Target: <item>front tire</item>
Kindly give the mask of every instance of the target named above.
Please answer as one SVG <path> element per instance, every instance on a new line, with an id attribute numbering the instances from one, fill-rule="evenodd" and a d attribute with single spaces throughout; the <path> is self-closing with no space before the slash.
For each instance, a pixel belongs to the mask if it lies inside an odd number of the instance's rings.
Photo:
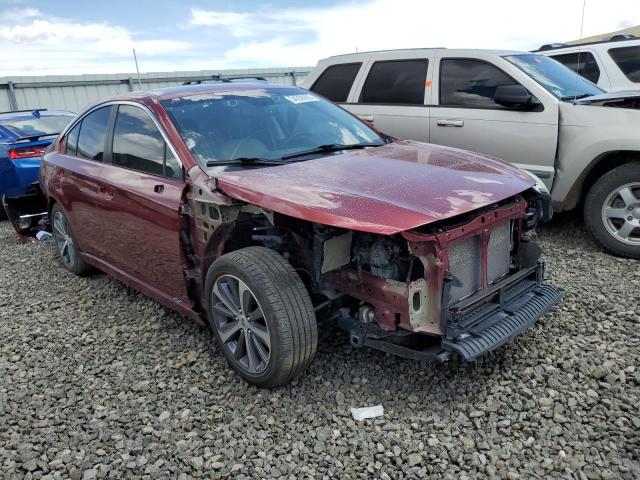
<path id="1" fill-rule="evenodd" d="M 634 162 L 622 165 L 608 172 L 595 182 L 586 196 L 584 207 L 584 217 L 586 226 L 603 247 L 613 253 L 622 256 L 632 258 L 640 258 L 640 163 Z"/>
<path id="2" fill-rule="evenodd" d="M 55 203 L 51 210 L 52 227 L 55 243 L 62 262 L 66 269 L 79 276 L 86 276 L 91 272 L 91 268 L 82 258 L 76 241 L 66 217 L 62 209 L 58 203 Z"/>
<path id="3" fill-rule="evenodd" d="M 317 328 L 314 310 L 306 288 L 297 273 L 281 255 L 264 247 L 248 247 L 222 256 L 212 264 L 208 271 L 205 283 L 208 319 L 219 346 L 231 367 L 247 381 L 260 387 L 272 388 L 287 383 L 306 369 L 315 355 L 317 344 Z"/>

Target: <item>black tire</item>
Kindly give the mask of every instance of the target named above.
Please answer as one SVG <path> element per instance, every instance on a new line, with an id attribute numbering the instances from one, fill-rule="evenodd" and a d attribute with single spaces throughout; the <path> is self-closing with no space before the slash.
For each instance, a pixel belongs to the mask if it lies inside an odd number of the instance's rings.
<path id="1" fill-rule="evenodd" d="M 79 276 L 86 276 L 90 274 L 92 270 L 91 266 L 85 262 L 81 256 L 78 246 L 66 216 L 63 210 L 59 204 L 55 203 L 51 210 L 51 223 L 56 247 L 62 263 L 67 270 Z M 63 219 L 63 228 L 58 222 Z"/>
<path id="2" fill-rule="evenodd" d="M 590 232 L 605 249 L 617 255 L 630 258 L 640 258 L 640 241 L 636 244 L 626 243 L 610 232 L 609 228 L 620 228 L 615 225 L 622 225 L 623 219 L 604 220 L 602 212 L 606 201 L 607 205 L 613 192 L 628 184 L 640 184 L 640 163 L 632 162 L 617 167 L 608 172 L 596 181 L 588 192 L 585 200 L 583 213 L 586 226 Z M 640 209 L 640 200 L 638 201 L 635 208 L 629 205 L 625 208 L 631 208 L 628 214 L 636 225 Z M 640 228 L 636 228 L 633 232 L 633 243 L 640 234 Z M 620 208 L 625 205 L 620 196 L 615 201 Z M 633 191 L 637 192 L 639 190 L 634 186 Z M 640 198 L 636 192 L 636 199 Z"/>
<path id="3" fill-rule="evenodd" d="M 261 387 L 272 388 L 286 383 L 303 372 L 314 358 L 317 346 L 317 327 L 315 313 L 308 293 L 298 274 L 282 256 L 264 247 L 249 247 L 220 256 L 208 270 L 205 283 L 208 320 L 219 347 L 234 370 L 248 382 Z M 256 316 L 262 328 L 266 327 L 269 340 L 269 360 L 262 359 L 259 364 L 263 370 L 256 368 L 252 371 L 248 363 L 251 340 L 243 335 L 258 337 L 251 331 L 253 319 L 243 316 L 232 318 L 224 304 L 214 291 L 221 292 L 221 287 L 238 280 L 246 286 L 260 311 Z M 244 364 L 232 354 L 233 342 L 238 356 L 238 345 L 244 345 Z M 223 329 L 226 336 L 230 330 L 238 331 L 238 336 L 234 341 L 230 335 L 225 337 L 227 343 L 223 342 L 221 335 Z"/>

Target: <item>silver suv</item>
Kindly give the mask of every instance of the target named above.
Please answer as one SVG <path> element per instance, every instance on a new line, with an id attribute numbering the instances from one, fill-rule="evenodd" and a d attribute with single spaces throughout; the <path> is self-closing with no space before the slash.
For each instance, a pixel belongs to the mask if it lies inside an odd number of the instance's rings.
<path id="1" fill-rule="evenodd" d="M 386 133 L 397 137 L 445 145 L 490 155 L 510 162 L 538 176 L 551 191 L 556 211 L 572 209 L 581 204 L 588 228 L 598 241 L 612 253 L 640 259 L 640 93 L 607 93 L 551 58 L 529 52 L 437 49 L 413 49 L 341 55 L 321 60 L 305 80 L 306 87 L 338 103 Z"/>

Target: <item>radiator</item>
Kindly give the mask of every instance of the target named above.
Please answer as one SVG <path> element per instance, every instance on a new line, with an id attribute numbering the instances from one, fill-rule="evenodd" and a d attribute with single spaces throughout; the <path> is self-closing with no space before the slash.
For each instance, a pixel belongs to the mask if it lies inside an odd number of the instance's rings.
<path id="1" fill-rule="evenodd" d="M 482 263 L 480 234 L 470 237 L 455 245 L 449 252 L 449 271 L 461 282 L 461 286 L 453 286 L 450 291 L 450 301 L 455 302 L 465 298 L 479 291 L 482 285 Z M 487 278 L 489 285 L 509 273 L 511 250 L 511 221 L 505 221 L 494 228 L 491 233 L 487 248 Z"/>

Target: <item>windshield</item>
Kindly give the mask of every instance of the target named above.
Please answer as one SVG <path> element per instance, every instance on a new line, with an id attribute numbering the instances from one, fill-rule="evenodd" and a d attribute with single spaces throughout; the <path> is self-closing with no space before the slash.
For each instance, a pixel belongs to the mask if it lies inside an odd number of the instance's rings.
<path id="1" fill-rule="evenodd" d="M 545 56 L 533 54 L 523 54 L 519 55 L 512 55 L 504 57 L 509 61 L 521 69 L 554 95 L 563 100 L 570 100 L 574 98 L 581 98 L 603 93 L 604 91 L 595 85 L 557 61 Z"/>
<path id="2" fill-rule="evenodd" d="M 0 123 L 21 137 L 28 137 L 52 135 L 58 135 L 74 117 L 73 115 L 43 115 L 38 118 L 30 114 L 29 116 L 5 119 L 1 119 Z"/>
<path id="3" fill-rule="evenodd" d="M 271 88 L 265 89 L 255 89 L 243 91 L 215 92 L 166 100 L 162 103 L 192 154 L 202 166 L 244 158 L 278 159 L 300 152 L 308 151 L 324 145 L 373 145 L 383 143 L 382 138 L 365 124 L 332 103 L 306 91 L 296 88 Z"/>

